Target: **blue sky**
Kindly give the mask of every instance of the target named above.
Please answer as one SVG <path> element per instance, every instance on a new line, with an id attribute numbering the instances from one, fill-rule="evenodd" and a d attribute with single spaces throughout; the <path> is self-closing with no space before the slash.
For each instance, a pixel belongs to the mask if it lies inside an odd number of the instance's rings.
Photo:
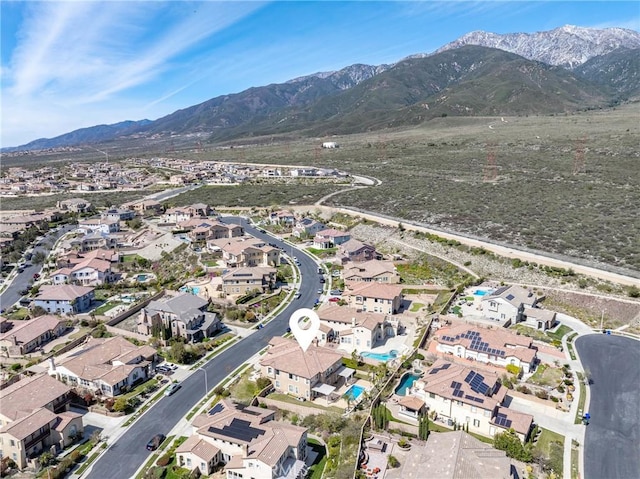
<path id="1" fill-rule="evenodd" d="M 273 2 L 109 1 L 24 2 L 1 0 L 1 146 L 15 146 L 42 137 L 53 137 L 79 128 L 127 120 L 154 119 L 220 95 L 238 92 L 250 87 L 282 82 L 309 73 L 336 70 L 355 63 L 377 64 L 394 62 L 413 53 L 428 53 L 470 31 L 481 30 L 502 33 L 549 30 L 567 24 L 591 27 L 615 26 L 640 30 L 640 2 L 557 2 L 494 1 L 402 2 L 277 1 Z"/>

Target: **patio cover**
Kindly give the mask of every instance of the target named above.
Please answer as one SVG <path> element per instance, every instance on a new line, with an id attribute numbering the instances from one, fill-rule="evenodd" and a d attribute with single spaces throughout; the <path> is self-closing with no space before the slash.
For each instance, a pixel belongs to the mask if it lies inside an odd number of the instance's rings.
<path id="1" fill-rule="evenodd" d="M 343 366 L 341 370 L 338 372 L 338 376 L 342 377 L 347 378 L 351 377 L 355 372 L 355 370 L 351 368 L 345 367 Z"/>
<path id="2" fill-rule="evenodd" d="M 312 387 L 312 391 L 316 392 L 325 396 L 327 396 L 334 392 L 336 388 L 335 387 L 328 384 L 321 383 L 321 384 L 313 388 Z"/>

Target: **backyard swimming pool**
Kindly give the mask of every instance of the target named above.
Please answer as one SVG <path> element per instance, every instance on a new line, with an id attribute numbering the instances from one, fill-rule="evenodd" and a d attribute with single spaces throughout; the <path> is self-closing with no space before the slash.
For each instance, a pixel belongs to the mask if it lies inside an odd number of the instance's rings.
<path id="1" fill-rule="evenodd" d="M 417 380 L 422 376 L 419 375 L 406 373 L 402 378 L 398 386 L 395 391 L 396 394 L 400 396 L 404 396 L 407 394 L 407 390 L 409 390 L 415 382 Z"/>
<path id="2" fill-rule="evenodd" d="M 494 290 L 492 289 L 475 289 L 477 290 L 473 291 L 473 295 L 478 296 L 485 296 L 485 295 L 493 293 Z"/>
<path id="3" fill-rule="evenodd" d="M 396 350 L 392 350 L 388 353 L 379 353 L 365 352 L 361 354 L 362 357 L 376 360 L 384 362 L 394 359 L 398 356 L 398 352 Z"/>
<path id="4" fill-rule="evenodd" d="M 196 286 L 191 287 L 187 286 L 182 286 L 184 287 L 179 288 L 179 291 L 184 292 L 193 293 L 191 294 L 197 295 L 199 294 L 200 288 Z"/>
<path id="5" fill-rule="evenodd" d="M 353 384 L 345 393 L 345 397 L 346 395 L 349 399 L 349 400 L 353 401 L 357 400 L 360 396 L 365 390 L 365 388 L 361 386 Z"/>
<path id="6" fill-rule="evenodd" d="M 138 274 L 137 276 L 137 280 L 138 282 L 142 282 L 146 281 L 147 277 L 147 275 L 145 274 Z"/>

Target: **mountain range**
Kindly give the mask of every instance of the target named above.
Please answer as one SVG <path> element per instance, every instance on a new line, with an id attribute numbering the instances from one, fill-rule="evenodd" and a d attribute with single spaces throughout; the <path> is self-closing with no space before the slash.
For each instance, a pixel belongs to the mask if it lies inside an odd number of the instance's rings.
<path id="1" fill-rule="evenodd" d="M 39 139 L 19 147 L 6 148 L 2 151 L 30 150 L 99 143 L 129 137 L 171 137 L 197 134 L 211 142 L 247 137 L 296 132 L 301 135 L 346 134 L 421 123 L 437 116 L 454 115 L 507 115 L 556 113 L 610 105 L 637 98 L 640 94 L 640 33 L 620 28 L 594 29 L 566 25 L 548 32 L 499 34 L 479 31 L 467 34 L 430 54 L 412 55 L 392 65 L 372 65 L 356 64 L 334 72 L 321 72 L 294 79 L 284 83 L 251 88 L 242 92 L 219 96 L 155 120 L 129 121 L 80 129 L 51 139 Z"/>

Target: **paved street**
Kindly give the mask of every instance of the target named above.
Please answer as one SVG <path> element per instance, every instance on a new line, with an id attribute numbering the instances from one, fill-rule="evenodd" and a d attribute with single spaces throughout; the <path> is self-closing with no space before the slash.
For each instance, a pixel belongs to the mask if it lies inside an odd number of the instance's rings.
<path id="1" fill-rule="evenodd" d="M 11 307 L 21 298 L 20 291 L 30 288 L 31 282 L 35 273 L 40 273 L 42 269 L 42 264 L 34 264 L 31 260 L 26 263 L 31 266 L 25 266 L 23 272 L 17 274 L 11 283 L 0 296 L 0 309 L 5 310 Z M 65 225 L 57 231 L 50 233 L 45 236 L 44 240 L 40 241 L 39 246 L 33 247 L 33 255 L 39 252 L 48 255 L 52 248 L 52 245 L 65 233 L 73 230 L 77 225 Z"/>
<path id="2" fill-rule="evenodd" d="M 312 307 L 317 297 L 317 290 L 320 286 L 316 264 L 311 257 L 298 250 L 293 250 L 301 263 L 300 269 L 303 279 L 300 291 L 301 299 L 295 300 L 263 328 L 258 330 L 221 353 L 203 367 L 204 371 L 197 370 L 181 383 L 182 387 L 173 395 L 160 400 L 118 438 L 96 462 L 87 477 L 96 479 L 115 478 L 131 478 L 147 459 L 150 453 L 144 448 L 149 439 L 156 434 L 161 433 L 167 435 L 205 394 L 204 375 L 206 373 L 208 387 L 212 388 L 265 346 L 272 337 L 283 335 L 288 327 L 289 318 L 294 311 L 303 307 Z M 283 247 L 285 245 L 281 241 L 262 233 L 247 225 L 246 219 L 241 221 L 248 232 Z M 241 222 L 236 218 L 224 218 L 225 222 Z"/>
<path id="3" fill-rule="evenodd" d="M 588 411 L 591 416 L 590 424 L 586 428 L 584 455 L 585 479 L 613 478 L 618 479 L 635 479 L 640 477 L 640 408 L 638 402 L 640 398 L 640 342 L 626 337 L 600 334 L 593 334 L 576 339 L 575 345 L 585 370 L 591 373 L 590 401 Z"/>

